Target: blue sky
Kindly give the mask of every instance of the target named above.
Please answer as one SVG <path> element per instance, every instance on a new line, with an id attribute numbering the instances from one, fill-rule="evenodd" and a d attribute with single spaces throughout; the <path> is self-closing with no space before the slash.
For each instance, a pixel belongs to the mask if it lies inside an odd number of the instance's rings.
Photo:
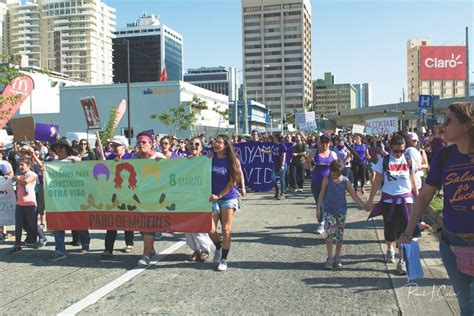
<path id="1" fill-rule="evenodd" d="M 372 82 L 374 105 L 399 101 L 406 84 L 406 43 L 409 38 L 430 37 L 432 45 L 465 45 L 465 26 L 470 27 L 470 63 L 474 66 L 474 5 L 473 0 L 312 0 L 313 72 L 313 79 L 321 78 L 324 72 L 332 72 L 337 83 L 353 83 Z M 240 0 L 103 0 L 109 5 L 117 9 L 117 28 L 125 27 L 126 22 L 135 21 L 143 11 L 159 15 L 162 22 L 184 36 L 184 69 L 205 66 L 233 66 L 241 69 L 242 63 L 241 4 Z"/>

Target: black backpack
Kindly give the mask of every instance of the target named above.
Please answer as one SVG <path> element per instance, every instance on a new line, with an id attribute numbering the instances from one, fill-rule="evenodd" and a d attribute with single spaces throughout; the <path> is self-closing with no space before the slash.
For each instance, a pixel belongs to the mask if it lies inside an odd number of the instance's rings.
<path id="1" fill-rule="evenodd" d="M 383 170 L 383 174 L 388 171 L 389 160 L 390 158 L 390 154 L 383 156 L 383 165 L 382 163 Z M 409 167 L 410 176 L 412 173 L 412 160 L 404 154 L 406 160 Z M 382 185 L 383 185 L 385 177 L 382 177 Z"/>

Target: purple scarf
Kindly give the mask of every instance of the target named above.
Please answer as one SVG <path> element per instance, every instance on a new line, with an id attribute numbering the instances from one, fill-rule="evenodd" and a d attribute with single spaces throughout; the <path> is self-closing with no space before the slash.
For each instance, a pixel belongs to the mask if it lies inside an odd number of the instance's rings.
<path id="1" fill-rule="evenodd" d="M 392 195 L 382 192 L 382 196 L 379 202 L 374 208 L 369 215 L 368 219 L 374 217 L 379 216 L 383 214 L 382 209 L 383 200 L 384 201 L 388 199 L 392 199 L 392 203 L 386 220 L 387 222 L 391 222 L 393 215 L 395 211 L 398 199 L 401 199 L 404 216 L 407 223 L 409 219 L 408 208 L 406 201 L 407 198 L 413 198 L 413 194 L 411 192 L 399 195 Z"/>

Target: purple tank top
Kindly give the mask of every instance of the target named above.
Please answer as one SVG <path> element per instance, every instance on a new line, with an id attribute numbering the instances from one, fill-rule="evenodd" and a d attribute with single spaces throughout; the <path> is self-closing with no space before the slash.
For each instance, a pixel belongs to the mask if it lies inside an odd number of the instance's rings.
<path id="1" fill-rule="evenodd" d="M 330 175 L 329 164 L 334 160 L 334 156 L 332 152 L 330 152 L 329 156 L 324 158 L 319 156 L 319 153 L 316 154 L 314 158 L 315 167 L 312 173 L 312 186 L 320 187 L 322 186 L 322 182 L 324 178 Z"/>

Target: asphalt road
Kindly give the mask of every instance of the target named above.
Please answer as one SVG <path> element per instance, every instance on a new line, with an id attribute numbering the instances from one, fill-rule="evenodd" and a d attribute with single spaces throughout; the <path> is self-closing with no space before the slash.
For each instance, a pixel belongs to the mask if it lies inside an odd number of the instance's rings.
<path id="1" fill-rule="evenodd" d="M 124 247 L 123 234 L 119 234 L 114 259 L 102 260 L 104 232 L 92 232 L 91 254 L 81 255 L 78 248 L 68 246 L 69 254 L 65 260 L 53 263 L 46 261 L 55 248 L 51 244 L 40 250 L 27 249 L 14 256 L 6 254 L 13 241 L 0 244 L 0 279 L 3 285 L 0 300 L 0 314 L 57 314 L 64 311 L 86 315 L 93 314 L 292 314 L 366 314 L 385 315 L 400 314 L 402 305 L 393 286 L 394 266 L 387 269 L 375 226 L 380 226 L 380 220 L 366 221 L 367 213 L 356 209 L 352 203 L 348 214 L 342 260 L 343 268 L 329 271 L 324 269 L 326 251 L 323 237 L 312 233 L 315 228 L 314 202 L 308 188 L 304 193 L 288 194 L 285 200 L 275 201 L 272 193 L 251 193 L 245 198 L 241 212 L 237 213 L 234 222 L 228 272 L 216 272 L 213 262 L 200 263 L 184 261 L 192 251 L 186 246 L 175 245 L 185 236 L 165 234 L 162 240 L 156 242 L 157 253 L 175 246 L 167 256 L 160 256 L 159 261 L 147 269 L 136 269 L 136 263 L 142 251 L 142 241 L 137 241 L 133 254 L 125 254 L 117 251 Z M 121 279 L 127 278 L 127 282 L 118 283 Z M 99 289 L 106 291 L 100 295 Z M 50 242 L 54 240 L 49 233 Z"/>

